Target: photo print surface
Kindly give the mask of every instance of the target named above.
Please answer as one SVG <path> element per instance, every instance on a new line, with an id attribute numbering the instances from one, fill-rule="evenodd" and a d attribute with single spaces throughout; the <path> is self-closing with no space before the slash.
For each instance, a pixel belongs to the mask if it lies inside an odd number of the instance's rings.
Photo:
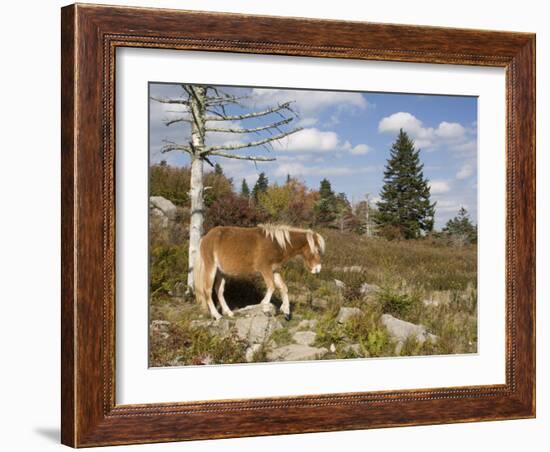
<path id="1" fill-rule="evenodd" d="M 149 366 L 159 367 L 314 360 L 466 354 L 477 353 L 477 97 L 468 96 L 329 91 L 150 82 L 149 95 Z"/>

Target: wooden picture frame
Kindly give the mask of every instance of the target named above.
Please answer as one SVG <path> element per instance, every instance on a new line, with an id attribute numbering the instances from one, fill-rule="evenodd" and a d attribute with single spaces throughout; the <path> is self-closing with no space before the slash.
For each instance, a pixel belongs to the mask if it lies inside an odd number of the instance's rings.
<path id="1" fill-rule="evenodd" d="M 382 427 L 525 418 L 535 417 L 535 38 L 534 34 L 349 22 L 75 4 L 62 8 L 62 374 L 62 443 L 76 447 L 357 429 Z M 119 47 L 135 47 L 430 63 L 501 67 L 506 69 L 506 383 L 501 385 L 336 394 L 202 402 L 180 402 L 140 405 L 115 405 L 115 122 L 115 50 Z"/>

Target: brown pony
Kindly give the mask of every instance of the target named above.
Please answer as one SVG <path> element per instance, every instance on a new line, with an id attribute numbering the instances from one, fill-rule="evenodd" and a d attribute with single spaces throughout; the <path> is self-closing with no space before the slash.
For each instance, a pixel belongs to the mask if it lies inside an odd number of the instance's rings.
<path id="1" fill-rule="evenodd" d="M 224 298 L 225 276 L 243 276 L 261 273 L 268 290 L 260 303 L 267 314 L 271 308 L 271 297 L 276 287 L 279 291 L 283 302 L 280 309 L 287 320 L 291 318 L 287 287 L 278 271 L 282 264 L 297 255 L 301 255 L 307 268 L 313 273 L 319 273 L 321 269 L 321 255 L 325 249 L 325 242 L 321 235 L 310 230 L 281 225 L 260 225 L 251 228 L 237 227 L 214 227 L 201 240 L 194 271 L 194 285 L 197 300 L 217 321 L 221 316 L 214 305 L 212 297 L 212 289 L 215 289 L 223 314 L 233 317 L 233 313 L 228 306 Z"/>

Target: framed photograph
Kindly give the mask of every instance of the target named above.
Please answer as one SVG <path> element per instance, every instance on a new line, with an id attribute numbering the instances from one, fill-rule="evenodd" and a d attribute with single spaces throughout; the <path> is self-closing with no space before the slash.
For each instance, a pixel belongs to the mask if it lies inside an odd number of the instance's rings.
<path id="1" fill-rule="evenodd" d="M 62 9 L 62 443 L 77 447 L 524 418 L 535 417 L 535 38 L 534 34 L 75 4 Z"/>

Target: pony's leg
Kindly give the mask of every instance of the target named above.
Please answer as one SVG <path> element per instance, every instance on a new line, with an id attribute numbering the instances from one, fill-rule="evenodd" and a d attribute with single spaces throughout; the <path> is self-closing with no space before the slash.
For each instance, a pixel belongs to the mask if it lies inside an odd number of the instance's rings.
<path id="1" fill-rule="evenodd" d="M 272 308 L 271 307 L 271 298 L 274 292 L 275 288 L 274 280 L 272 271 L 263 271 L 262 274 L 267 287 L 267 291 L 264 297 L 260 303 L 263 307 L 262 309 L 264 313 L 270 313 Z"/>
<path id="2" fill-rule="evenodd" d="M 284 315 L 286 320 L 289 321 L 291 318 L 290 307 L 288 295 L 288 289 L 281 276 L 279 273 L 274 273 L 274 282 L 281 295 L 283 303 L 280 308 L 281 311 Z"/>
<path id="3" fill-rule="evenodd" d="M 215 289 L 223 314 L 233 318 L 234 314 L 228 306 L 224 297 L 225 277 L 224 279 L 221 275 L 217 275 L 214 284 Z"/>
<path id="4" fill-rule="evenodd" d="M 212 290 L 216 276 L 216 268 L 212 264 L 213 270 L 205 272 L 205 282 L 206 300 L 210 313 L 215 320 L 219 320 L 222 317 L 216 308 L 213 301 L 212 296 Z"/>

